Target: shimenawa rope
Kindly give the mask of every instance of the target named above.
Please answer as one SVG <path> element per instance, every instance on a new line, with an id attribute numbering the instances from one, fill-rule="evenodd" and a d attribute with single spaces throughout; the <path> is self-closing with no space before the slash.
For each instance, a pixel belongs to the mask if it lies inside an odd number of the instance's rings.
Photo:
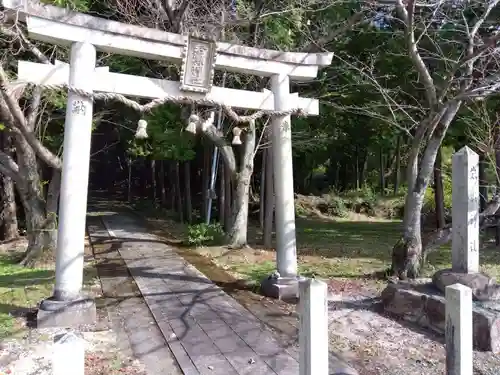
<path id="1" fill-rule="evenodd" d="M 114 93 L 101 93 L 91 92 L 66 84 L 39 84 L 35 86 L 50 90 L 62 90 L 66 89 L 69 91 L 89 99 L 93 101 L 98 100 L 108 101 L 115 100 L 141 113 L 148 112 L 161 105 L 168 103 L 205 105 L 223 109 L 227 116 L 236 123 L 248 123 L 256 120 L 264 116 L 269 116 L 276 117 L 292 115 L 304 116 L 308 115 L 302 109 L 297 108 L 286 110 L 260 110 L 250 115 L 239 116 L 231 107 L 219 103 L 213 100 L 205 98 L 196 99 L 189 96 L 181 96 L 165 95 L 164 97 L 155 99 L 146 104 L 141 104 L 120 94 Z M 136 138 L 147 138 L 146 128 L 147 124 L 146 120 L 141 120 L 136 133 Z M 16 82 L 14 90 L 24 89 L 30 83 L 22 83 Z"/>

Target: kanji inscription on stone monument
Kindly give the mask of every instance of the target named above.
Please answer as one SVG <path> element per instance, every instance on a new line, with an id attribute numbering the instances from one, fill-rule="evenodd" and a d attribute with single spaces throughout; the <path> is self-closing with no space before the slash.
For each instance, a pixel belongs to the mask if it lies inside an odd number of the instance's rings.
<path id="1" fill-rule="evenodd" d="M 186 39 L 186 44 L 184 50 L 181 74 L 181 90 L 206 93 L 211 89 L 213 78 L 215 63 L 216 48 L 215 43 L 209 40 L 188 36 Z"/>
<path id="2" fill-rule="evenodd" d="M 454 272 L 472 273 L 479 272 L 479 178 L 478 174 L 479 156 L 472 150 L 466 146 L 455 153 L 453 157 L 452 166 L 453 185 L 452 194 L 452 221 L 453 225 L 452 236 L 452 268 Z"/>

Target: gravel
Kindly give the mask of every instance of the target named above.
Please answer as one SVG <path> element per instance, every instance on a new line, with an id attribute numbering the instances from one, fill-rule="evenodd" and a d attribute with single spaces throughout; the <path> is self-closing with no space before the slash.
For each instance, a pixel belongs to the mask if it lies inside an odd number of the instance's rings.
<path id="1" fill-rule="evenodd" d="M 396 320 L 383 313 L 376 291 L 368 290 L 359 285 L 359 289 L 352 285 L 346 287 L 347 281 L 341 288 L 337 283 L 330 286 L 329 318 L 330 324 L 330 349 L 338 352 L 359 371 L 359 375 L 404 375 L 408 374 L 433 375 L 445 373 L 445 359 L 444 338 L 405 322 Z M 474 374 L 481 375 L 498 375 L 500 371 L 500 356 L 489 352 L 482 352 L 474 351 Z"/>
<path id="2" fill-rule="evenodd" d="M 22 337 L 13 338 L 3 341 L 0 348 L 0 373 L 20 375 L 52 375 L 52 362 L 53 340 L 56 335 L 67 332 L 63 329 L 28 329 Z M 142 375 L 146 374 L 141 363 L 123 355 L 118 348 L 116 334 L 110 330 L 95 332 L 82 332 L 85 345 L 85 375 L 107 375 L 130 374 Z"/>

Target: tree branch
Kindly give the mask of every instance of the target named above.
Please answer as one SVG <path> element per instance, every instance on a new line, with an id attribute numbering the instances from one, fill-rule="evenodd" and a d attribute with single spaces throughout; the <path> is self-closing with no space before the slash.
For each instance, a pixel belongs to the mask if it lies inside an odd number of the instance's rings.
<path id="1" fill-rule="evenodd" d="M 403 0 L 396 0 L 396 9 L 405 23 L 405 35 L 409 56 L 415 68 L 419 74 L 423 82 L 430 108 L 433 109 L 437 104 L 437 97 L 436 88 L 433 79 L 418 50 L 418 45 L 415 38 L 414 27 L 414 22 L 415 0 L 408 0 L 408 5 L 405 7 Z"/>
<path id="2" fill-rule="evenodd" d="M 178 33 L 181 27 L 183 18 L 189 4 L 189 0 L 183 0 L 179 7 L 175 8 L 174 7 L 172 0 L 161 0 L 161 5 L 162 13 L 167 15 L 169 21 L 173 29 L 169 31 L 173 32 Z"/>
<path id="3" fill-rule="evenodd" d="M 12 38 L 12 42 L 16 42 L 24 50 L 32 54 L 36 59 L 45 64 L 50 64 L 49 58 L 34 44 L 29 40 L 16 24 L 10 28 L 0 25 L 0 33 Z M 34 91 L 27 113 L 26 118 L 28 129 L 32 131 L 35 128 L 38 115 L 38 111 L 41 101 L 43 89 L 37 87 Z"/>
<path id="4" fill-rule="evenodd" d="M 224 134 L 213 125 L 209 125 L 204 131 L 203 129 L 203 134 L 214 143 L 215 146 L 218 147 L 225 162 L 227 167 L 230 171 L 232 179 L 235 179 L 237 175 L 237 167 L 235 155 L 232 146 L 228 144 L 224 136 Z"/>
<path id="5" fill-rule="evenodd" d="M 17 42 L 23 50 L 27 51 L 33 54 L 33 56 L 37 58 L 41 63 L 50 64 L 50 60 L 46 57 L 44 53 L 29 40 L 20 29 L 16 25 L 16 31 L 10 28 L 5 27 L 4 25 L 0 25 L 0 33 L 13 38 L 13 41 Z"/>
<path id="6" fill-rule="evenodd" d="M 309 52 L 314 52 L 323 49 L 325 45 L 326 45 L 333 41 L 342 34 L 351 29 L 356 25 L 362 23 L 367 23 L 368 21 L 363 19 L 363 12 L 358 12 L 349 18 L 344 26 L 331 31 L 325 36 L 320 37 L 316 40 L 311 41 L 304 49 L 304 51 Z"/>
<path id="7" fill-rule="evenodd" d="M 30 131 L 27 121 L 18 103 L 8 91 L 8 80 L 4 69 L 0 65 L 0 88 L 1 94 L 8 108 L 13 119 L 12 126 L 19 130 L 28 143 L 39 157 L 46 163 L 53 168 L 58 169 L 62 169 L 62 161 L 41 143 L 36 137 L 33 132 Z"/>
<path id="8" fill-rule="evenodd" d="M 21 182 L 21 178 L 19 172 L 19 167 L 12 157 L 2 151 L 0 151 L 0 172 L 12 178 L 16 183 L 20 183 Z"/>
<path id="9" fill-rule="evenodd" d="M 34 131 L 35 129 L 38 117 L 38 110 L 41 103 L 42 96 L 43 90 L 41 87 L 35 87 L 33 91 L 32 97 L 30 101 L 29 106 L 26 117 L 27 124 L 29 131 Z"/>

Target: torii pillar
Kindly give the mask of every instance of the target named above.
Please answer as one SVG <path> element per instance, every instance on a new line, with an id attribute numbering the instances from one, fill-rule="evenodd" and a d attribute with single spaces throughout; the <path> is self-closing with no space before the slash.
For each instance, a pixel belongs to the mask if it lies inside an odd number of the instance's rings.
<path id="1" fill-rule="evenodd" d="M 294 189 L 292 144 L 291 129 L 291 115 L 273 117 L 271 124 L 274 181 L 275 193 L 276 256 L 276 272 L 268 276 L 261 281 L 261 290 L 263 294 L 269 297 L 281 299 L 298 298 L 298 284 L 301 278 L 298 274 L 295 220 Z M 287 74 L 276 74 L 271 77 L 271 89 L 274 96 L 275 110 L 280 111 L 289 110 L 291 106 L 290 79 Z"/>

